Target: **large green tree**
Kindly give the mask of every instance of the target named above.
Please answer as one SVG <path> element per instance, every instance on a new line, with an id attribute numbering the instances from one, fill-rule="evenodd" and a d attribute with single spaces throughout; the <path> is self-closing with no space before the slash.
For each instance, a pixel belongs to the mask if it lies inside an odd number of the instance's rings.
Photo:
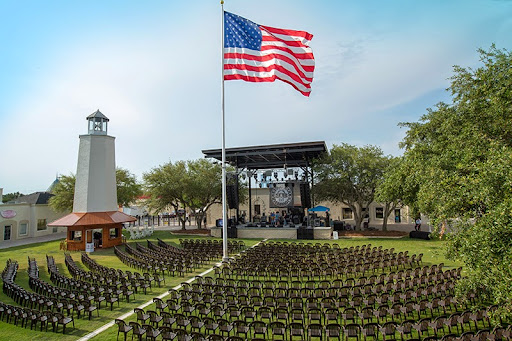
<path id="1" fill-rule="evenodd" d="M 74 174 L 69 175 L 59 175 L 59 181 L 53 189 L 52 194 L 55 194 L 49 200 L 49 205 L 54 211 L 61 212 L 71 212 L 73 208 L 74 191 L 76 179 Z"/>
<path id="2" fill-rule="evenodd" d="M 142 185 L 138 183 L 136 177 L 126 169 L 122 168 L 117 168 L 116 171 L 117 200 L 120 206 L 128 206 L 132 203 L 139 197 L 142 195 Z"/>
<path id="3" fill-rule="evenodd" d="M 53 190 L 54 196 L 50 197 L 49 204 L 55 211 L 64 212 L 68 212 L 72 211 L 76 178 L 74 174 L 67 176 L 62 174 L 59 178 L 59 182 Z M 117 197 L 118 205 L 127 206 L 136 200 L 142 193 L 142 186 L 137 182 L 136 177 L 127 170 L 123 168 L 116 168 L 116 177 Z"/>
<path id="4" fill-rule="evenodd" d="M 449 256 L 464 261 L 468 270 L 468 277 L 461 281 L 461 293 L 470 289 L 477 291 L 485 298 L 499 305 L 510 317 L 512 309 L 512 276 L 510 268 L 512 256 L 512 63 L 512 53 L 492 47 L 487 51 L 479 50 L 482 66 L 474 69 L 455 66 L 449 90 L 453 98 L 452 104 L 440 103 L 426 113 L 419 122 L 402 124 L 409 129 L 402 144 L 405 149 L 404 164 L 418 189 L 417 204 L 420 210 L 427 214 L 435 227 L 449 228 L 454 232 L 449 234 Z"/>
<path id="5" fill-rule="evenodd" d="M 202 227 L 203 220 L 208 209 L 214 204 L 221 204 L 221 190 L 222 182 L 221 177 L 222 173 L 221 166 L 213 163 L 205 159 L 200 159 L 195 161 L 190 161 L 187 163 L 189 172 L 187 202 L 190 209 L 195 212 L 196 221 L 198 228 Z"/>
<path id="6" fill-rule="evenodd" d="M 204 159 L 191 161 L 178 161 L 174 163 L 170 162 L 155 168 L 149 172 L 144 174 L 145 191 L 149 194 L 148 205 L 151 210 L 156 211 L 161 211 L 171 206 L 176 213 L 180 209 L 188 209 L 192 211 L 196 214 L 196 222 L 200 228 L 203 218 L 210 206 L 215 203 L 220 203 L 221 193 L 221 166 Z M 184 216 L 178 216 L 183 230 L 185 226 L 186 221 Z"/>
<path id="7" fill-rule="evenodd" d="M 378 183 L 382 177 L 388 161 L 388 157 L 384 156 L 382 150 L 375 146 L 369 146 L 359 147 L 347 144 L 342 144 L 333 146 L 329 153 L 316 162 L 314 166 L 315 180 L 313 191 L 317 199 L 322 200 L 345 204 L 352 209 L 357 230 L 361 230 L 361 222 L 364 220 L 363 209 L 369 207 L 370 203 L 374 201 L 375 191 Z"/>
<path id="8" fill-rule="evenodd" d="M 382 231 L 387 231 L 387 221 L 390 215 L 397 207 L 402 207 L 405 203 L 414 211 L 413 206 L 416 200 L 415 195 L 418 191 L 415 187 L 415 182 L 411 183 L 407 170 L 404 166 L 403 157 L 390 157 L 382 178 L 380 180 L 376 189 L 375 196 L 375 201 L 379 202 L 384 204 L 383 212 L 384 216 L 382 227 Z"/>

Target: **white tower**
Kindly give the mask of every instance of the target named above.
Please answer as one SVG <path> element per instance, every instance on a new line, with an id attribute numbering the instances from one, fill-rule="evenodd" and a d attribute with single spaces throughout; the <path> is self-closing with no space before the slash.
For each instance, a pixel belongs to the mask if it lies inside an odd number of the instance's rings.
<path id="1" fill-rule="evenodd" d="M 77 213 L 96 212 L 110 212 L 118 210 L 117 199 L 115 158 L 115 138 L 107 135 L 107 126 L 109 119 L 98 110 L 87 117 L 88 125 L 88 134 L 79 136 L 80 140 L 74 198 L 73 208 L 73 212 Z"/>

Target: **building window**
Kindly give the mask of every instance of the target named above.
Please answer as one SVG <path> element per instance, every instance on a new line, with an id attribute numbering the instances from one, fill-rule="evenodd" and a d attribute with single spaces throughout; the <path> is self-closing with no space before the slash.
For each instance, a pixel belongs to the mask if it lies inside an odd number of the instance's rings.
<path id="1" fill-rule="evenodd" d="M 28 223 L 20 223 L 19 231 L 19 235 L 22 236 L 27 235 L 28 233 Z"/>
<path id="2" fill-rule="evenodd" d="M 353 217 L 353 213 L 351 208 L 343 208 L 342 215 L 342 219 L 352 219 Z"/>
<path id="3" fill-rule="evenodd" d="M 46 230 L 47 228 L 47 223 L 46 219 L 38 219 L 37 226 L 37 231 L 39 231 Z"/>
<path id="4" fill-rule="evenodd" d="M 376 207 L 375 210 L 375 215 L 377 219 L 384 219 L 384 211 L 382 207 Z"/>
<path id="5" fill-rule="evenodd" d="M 117 228 L 111 228 L 109 232 L 110 234 L 110 239 L 118 238 L 119 234 L 118 236 L 119 229 Z"/>
<path id="6" fill-rule="evenodd" d="M 260 215 L 261 213 L 261 206 L 259 204 L 255 204 L 257 205 L 254 205 L 254 209 L 255 215 Z"/>
<path id="7" fill-rule="evenodd" d="M 76 241 L 81 241 L 82 239 L 82 231 L 71 231 L 71 240 Z"/>
<path id="8" fill-rule="evenodd" d="M 395 209 L 395 223 L 400 223 L 401 221 L 401 213 L 400 209 Z"/>

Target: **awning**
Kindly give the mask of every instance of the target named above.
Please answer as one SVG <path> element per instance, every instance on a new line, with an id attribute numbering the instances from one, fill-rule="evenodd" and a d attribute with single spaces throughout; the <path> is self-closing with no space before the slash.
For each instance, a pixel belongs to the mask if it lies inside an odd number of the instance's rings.
<path id="1" fill-rule="evenodd" d="M 325 212 L 330 211 L 330 208 L 323 206 L 320 205 L 313 208 L 311 208 L 307 211 L 310 212 Z"/>

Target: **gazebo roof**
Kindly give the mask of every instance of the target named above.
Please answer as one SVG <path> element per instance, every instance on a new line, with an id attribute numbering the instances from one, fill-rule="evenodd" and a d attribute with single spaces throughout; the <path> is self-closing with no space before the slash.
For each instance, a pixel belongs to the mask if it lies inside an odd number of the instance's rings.
<path id="1" fill-rule="evenodd" d="M 109 212 L 98 212 L 76 213 L 71 213 L 47 225 L 50 226 L 80 226 L 103 225 L 117 224 L 127 222 L 132 222 L 136 221 L 136 218 L 119 211 L 113 211 Z"/>
<path id="2" fill-rule="evenodd" d="M 226 149 L 226 162 L 233 166 L 240 168 L 257 169 L 282 168 L 286 163 L 286 167 L 306 167 L 310 165 L 312 160 L 327 152 L 325 141 L 317 141 L 315 142 L 307 142 L 267 145 L 245 147 L 229 148 Z M 222 162 L 222 149 L 202 150 L 206 158 L 214 158 Z"/>

